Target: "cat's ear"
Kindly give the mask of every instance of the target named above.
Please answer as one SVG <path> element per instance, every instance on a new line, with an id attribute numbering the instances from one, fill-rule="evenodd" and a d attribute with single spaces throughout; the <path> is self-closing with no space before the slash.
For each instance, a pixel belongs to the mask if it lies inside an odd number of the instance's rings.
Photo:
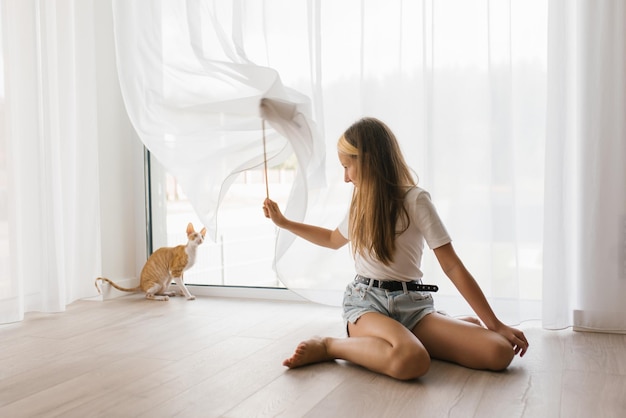
<path id="1" fill-rule="evenodd" d="M 186 231 L 187 235 L 189 235 L 195 232 L 193 227 L 192 223 L 188 223 L 188 225 Z"/>
<path id="2" fill-rule="evenodd" d="M 203 238 L 205 237 L 206 231 L 206 227 L 205 228 L 204 226 L 200 232 Z"/>

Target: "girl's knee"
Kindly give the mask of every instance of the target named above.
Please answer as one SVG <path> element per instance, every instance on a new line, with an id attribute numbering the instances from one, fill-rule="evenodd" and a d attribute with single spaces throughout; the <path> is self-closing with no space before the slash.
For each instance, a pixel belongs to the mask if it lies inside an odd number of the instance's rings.
<path id="1" fill-rule="evenodd" d="M 394 350 L 394 354 L 390 361 L 388 375 L 399 380 L 410 380 L 418 378 L 426 374 L 430 368 L 431 360 L 427 351 L 422 347 L 405 347 Z"/>
<path id="2" fill-rule="evenodd" d="M 488 362 L 488 370 L 499 371 L 505 370 L 509 366 L 513 359 L 515 355 L 513 348 L 509 342 L 503 338 L 494 342 L 489 349 Z"/>

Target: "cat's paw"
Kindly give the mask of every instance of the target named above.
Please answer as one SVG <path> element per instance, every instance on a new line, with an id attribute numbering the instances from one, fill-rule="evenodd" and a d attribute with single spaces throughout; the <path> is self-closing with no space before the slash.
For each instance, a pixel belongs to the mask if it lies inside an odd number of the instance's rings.
<path id="1" fill-rule="evenodd" d="M 162 295 L 146 294 L 146 299 L 150 300 L 163 301 L 168 301 L 170 297 Z"/>
<path id="2" fill-rule="evenodd" d="M 187 300 L 195 300 L 195 296 L 193 295 L 189 295 L 191 296 L 187 297 Z"/>

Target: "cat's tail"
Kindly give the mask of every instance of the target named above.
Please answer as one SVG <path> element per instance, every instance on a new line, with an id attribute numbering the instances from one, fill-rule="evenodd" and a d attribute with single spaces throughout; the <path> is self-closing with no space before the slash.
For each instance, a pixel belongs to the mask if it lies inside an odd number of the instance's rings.
<path id="1" fill-rule="evenodd" d="M 109 279 L 107 278 L 99 277 L 95 280 L 94 284 L 99 294 L 101 294 L 101 290 L 99 286 L 98 285 L 98 281 L 103 281 L 108 283 L 116 289 L 121 291 L 128 292 L 136 292 L 142 289 L 138 286 L 134 288 L 125 288 L 118 285 Z"/>

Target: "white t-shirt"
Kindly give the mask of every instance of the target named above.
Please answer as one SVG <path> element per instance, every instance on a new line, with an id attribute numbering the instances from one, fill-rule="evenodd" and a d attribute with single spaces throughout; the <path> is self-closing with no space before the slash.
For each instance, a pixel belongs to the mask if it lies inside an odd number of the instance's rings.
<path id="1" fill-rule="evenodd" d="M 432 203 L 429 193 L 417 186 L 408 191 L 405 197 L 405 206 L 410 218 L 409 228 L 397 236 L 393 261 L 390 265 L 386 265 L 381 262 L 366 255 L 355 254 L 355 269 L 357 274 L 364 277 L 381 280 L 416 281 L 420 281 L 424 274 L 420 271 L 424 242 L 428 244 L 429 248 L 435 249 L 452 241 Z M 349 240 L 349 215 L 348 213 L 338 228 L 339 232 Z"/>

